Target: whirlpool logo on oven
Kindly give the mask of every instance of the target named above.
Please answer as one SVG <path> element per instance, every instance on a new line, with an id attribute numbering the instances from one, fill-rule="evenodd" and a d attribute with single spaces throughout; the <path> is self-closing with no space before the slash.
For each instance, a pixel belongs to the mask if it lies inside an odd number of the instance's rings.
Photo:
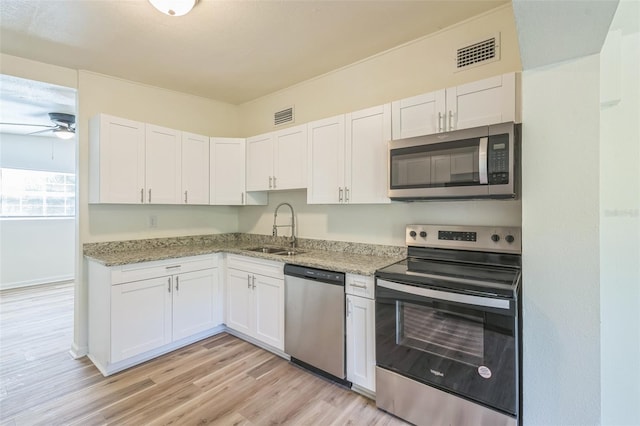
<path id="1" fill-rule="evenodd" d="M 430 372 L 434 375 L 440 377 L 444 377 L 444 374 L 442 372 L 432 369 L 430 369 Z"/>

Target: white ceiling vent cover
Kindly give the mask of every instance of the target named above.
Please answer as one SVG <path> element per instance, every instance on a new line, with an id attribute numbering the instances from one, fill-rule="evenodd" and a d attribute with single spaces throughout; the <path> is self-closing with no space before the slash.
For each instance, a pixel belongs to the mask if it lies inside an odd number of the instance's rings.
<path id="1" fill-rule="evenodd" d="M 491 37 L 468 45 L 460 48 L 457 50 L 456 61 L 456 71 L 459 71 L 473 67 L 496 61 L 500 59 L 500 42 L 499 33 L 498 33 Z"/>
<path id="2" fill-rule="evenodd" d="M 277 126 L 285 124 L 294 122 L 294 107 L 292 106 L 284 109 L 280 111 L 274 112 L 274 126 Z"/>

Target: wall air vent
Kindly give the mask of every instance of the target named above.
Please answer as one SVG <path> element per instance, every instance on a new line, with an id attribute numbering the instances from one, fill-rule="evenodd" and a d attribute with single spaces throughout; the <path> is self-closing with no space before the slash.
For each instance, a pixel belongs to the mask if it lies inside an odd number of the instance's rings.
<path id="1" fill-rule="evenodd" d="M 281 125 L 294 122 L 294 107 L 292 106 L 279 111 L 274 113 L 274 126 L 278 126 Z"/>
<path id="2" fill-rule="evenodd" d="M 473 67 L 496 61 L 500 59 L 500 44 L 499 33 L 489 38 L 467 45 L 458 49 L 456 57 L 456 71 L 459 71 Z"/>

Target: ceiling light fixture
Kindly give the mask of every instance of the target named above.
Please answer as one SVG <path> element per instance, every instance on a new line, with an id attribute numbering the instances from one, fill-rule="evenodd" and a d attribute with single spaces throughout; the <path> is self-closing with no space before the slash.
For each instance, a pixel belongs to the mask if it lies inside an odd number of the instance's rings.
<path id="1" fill-rule="evenodd" d="M 53 132 L 55 136 L 61 139 L 66 140 L 73 138 L 75 134 L 71 129 L 54 129 Z"/>
<path id="2" fill-rule="evenodd" d="M 150 3 L 157 9 L 163 13 L 170 16 L 182 16 L 190 12 L 197 2 L 197 0 L 149 0 Z"/>

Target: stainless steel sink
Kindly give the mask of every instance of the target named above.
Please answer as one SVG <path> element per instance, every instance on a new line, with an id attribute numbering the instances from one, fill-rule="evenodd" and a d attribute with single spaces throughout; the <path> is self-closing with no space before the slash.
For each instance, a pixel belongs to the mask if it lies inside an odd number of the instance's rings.
<path id="1" fill-rule="evenodd" d="M 277 247 L 255 247 L 246 249 L 248 251 L 271 254 L 286 256 L 290 256 L 297 255 L 303 253 L 303 252 L 297 250 L 293 250 L 289 248 Z"/>

